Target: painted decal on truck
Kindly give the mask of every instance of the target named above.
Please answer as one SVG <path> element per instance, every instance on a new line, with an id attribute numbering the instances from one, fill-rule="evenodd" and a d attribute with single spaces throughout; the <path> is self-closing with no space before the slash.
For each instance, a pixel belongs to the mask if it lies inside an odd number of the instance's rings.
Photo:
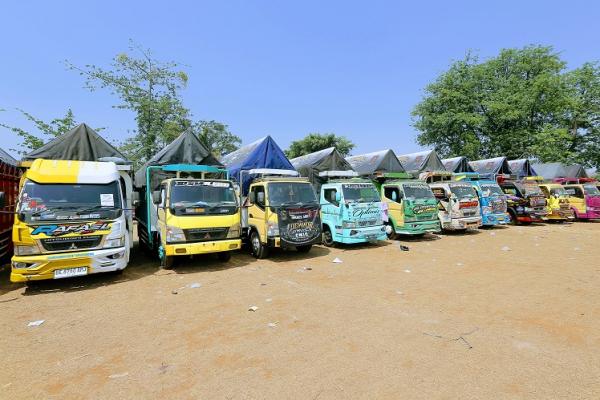
<path id="1" fill-rule="evenodd" d="M 318 208 L 303 208 L 291 209 L 279 208 L 277 211 L 279 224 L 280 236 L 281 240 L 293 244 L 300 244 L 312 241 L 321 233 L 321 228 L 320 213 Z"/>
<path id="2" fill-rule="evenodd" d="M 412 212 L 416 215 L 419 215 L 427 213 L 432 213 L 437 212 L 438 208 L 437 205 L 416 205 L 412 208 Z"/>
<path id="3" fill-rule="evenodd" d="M 42 225 L 36 227 L 31 234 L 33 236 L 41 234 L 45 234 L 47 236 L 60 236 L 72 233 L 81 234 L 89 234 L 98 231 L 103 231 L 110 230 L 111 226 L 110 222 L 97 221 L 99 222 L 88 223 L 76 225 L 60 225 L 56 224 Z"/>

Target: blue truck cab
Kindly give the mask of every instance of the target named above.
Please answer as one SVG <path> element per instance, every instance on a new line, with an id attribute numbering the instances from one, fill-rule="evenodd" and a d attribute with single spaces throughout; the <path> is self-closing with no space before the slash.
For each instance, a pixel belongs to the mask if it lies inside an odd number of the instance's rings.
<path id="1" fill-rule="evenodd" d="M 336 243 L 350 244 L 371 242 L 387 239 L 384 223 L 385 212 L 379 195 L 373 183 L 367 180 L 358 178 L 333 179 L 321 185 L 320 192 L 321 216 L 323 228 L 323 245 L 332 246 Z"/>
<path id="2" fill-rule="evenodd" d="M 481 179 L 478 173 L 460 173 L 454 174 L 455 180 L 469 182 L 474 188 L 477 193 L 480 205 L 483 226 L 491 226 L 509 224 L 510 218 L 507 212 L 507 201 L 504 193 L 496 181 L 488 179 Z"/>

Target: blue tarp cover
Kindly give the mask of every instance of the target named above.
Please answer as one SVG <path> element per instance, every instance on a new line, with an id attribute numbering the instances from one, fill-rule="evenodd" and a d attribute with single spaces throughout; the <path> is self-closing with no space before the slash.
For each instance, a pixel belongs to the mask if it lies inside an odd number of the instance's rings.
<path id="1" fill-rule="evenodd" d="M 266 168 L 292 170 L 295 171 L 295 169 L 276 142 L 269 135 L 224 156 L 221 161 L 230 173 L 230 178 L 239 183 L 242 189 L 242 194 L 246 196 L 252 177 L 248 175 L 244 174 L 244 182 L 239 182 L 240 176 L 240 171 L 258 168 Z"/>

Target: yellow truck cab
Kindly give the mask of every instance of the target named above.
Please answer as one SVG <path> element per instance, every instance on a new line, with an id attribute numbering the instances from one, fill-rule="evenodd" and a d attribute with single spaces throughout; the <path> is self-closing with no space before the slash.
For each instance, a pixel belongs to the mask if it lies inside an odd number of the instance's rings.
<path id="1" fill-rule="evenodd" d="M 562 185 L 555 183 L 547 183 L 543 182 L 538 184 L 547 201 L 547 208 L 548 214 L 544 219 L 557 221 L 574 220 L 576 216 L 570 206 L 570 198 L 565 189 Z"/>
<path id="2" fill-rule="evenodd" d="M 322 232 L 319 203 L 312 185 L 307 178 L 298 178 L 298 172 L 291 170 L 267 169 L 254 169 L 241 172 L 240 182 L 244 182 L 243 174 L 247 174 L 255 177 L 250 184 L 247 197 L 242 199 L 243 206 L 242 213 L 242 234 L 250 243 L 253 255 L 257 258 L 263 258 L 267 257 L 271 248 L 295 248 L 300 252 L 309 252 L 313 244 L 320 244 L 322 239 Z"/>
<path id="3" fill-rule="evenodd" d="M 132 231 L 131 204 L 132 184 L 129 165 L 118 165 L 114 162 L 58 160 L 35 159 L 22 165 L 25 169 L 20 181 L 18 200 L 12 238 L 14 243 L 15 253 L 12 259 L 11 281 L 16 282 L 64 278 L 97 273 L 123 270 L 127 265 L 132 244 Z"/>
<path id="4" fill-rule="evenodd" d="M 146 167 L 146 184 L 138 205 L 136 215 L 140 240 L 145 246 L 156 252 L 163 268 L 172 269 L 177 256 L 189 256 L 199 254 L 216 253 L 221 261 L 229 261 L 232 251 L 241 249 L 240 226 L 240 210 L 234 186 L 227 176 L 227 171 L 216 167 L 201 165 L 171 164 L 167 165 Z M 161 180 L 157 190 L 153 190 L 153 174 L 160 175 L 166 174 L 175 176 Z M 226 179 L 214 178 L 208 176 L 224 176 Z"/>

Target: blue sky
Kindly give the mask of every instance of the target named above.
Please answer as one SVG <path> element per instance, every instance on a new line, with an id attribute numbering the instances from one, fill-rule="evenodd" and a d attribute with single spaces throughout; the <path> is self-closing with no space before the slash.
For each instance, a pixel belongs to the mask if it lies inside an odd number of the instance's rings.
<path id="1" fill-rule="evenodd" d="M 4 2 L 0 16 L 1 57 L 0 66 L 0 109 L 0 121 L 12 125 L 30 127 L 14 108 L 21 108 L 43 119 L 59 117 L 71 106 L 79 120 L 94 126 L 106 126 L 105 136 L 112 140 L 121 140 L 129 135 L 135 124 L 131 112 L 111 108 L 119 101 L 107 91 L 89 92 L 83 89 L 81 77 L 65 69 L 61 61 L 67 59 L 74 63 L 107 65 L 114 55 L 127 50 L 129 38 L 152 50 L 158 59 L 182 62 L 190 77 L 189 86 L 183 93 L 185 102 L 197 119 L 214 119 L 225 123 L 247 143 L 270 133 L 282 147 L 310 132 L 332 132 L 346 136 L 357 144 L 354 154 L 389 148 L 405 153 L 419 150 L 409 113 L 422 96 L 425 85 L 446 69 L 452 60 L 462 58 L 468 50 L 475 50 L 483 57 L 493 56 L 502 48 L 535 44 L 553 45 L 572 69 L 587 61 L 600 59 L 598 50 L 600 6 L 598 2 L 512 1 L 491 2 L 477 1 L 403 2 L 397 1 L 236 1 L 192 2 L 110 1 L 94 2 L 38 1 Z M 0 127 L 1 147 L 7 150 L 18 146 L 17 137 Z"/>

